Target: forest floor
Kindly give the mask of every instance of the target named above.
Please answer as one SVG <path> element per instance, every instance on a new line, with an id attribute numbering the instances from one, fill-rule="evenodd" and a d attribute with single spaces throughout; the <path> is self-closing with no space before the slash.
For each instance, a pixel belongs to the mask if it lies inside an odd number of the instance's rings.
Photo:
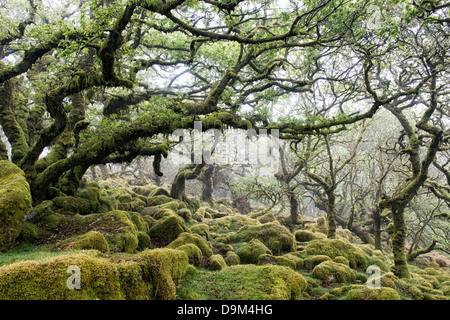
<path id="1" fill-rule="evenodd" d="M 368 299 L 403 300 L 448 300 L 450 296 L 450 259 L 446 256 L 435 252 L 420 256 L 408 265 L 412 278 L 399 279 L 391 271 L 393 260 L 388 244 L 381 251 L 368 244 L 364 244 L 350 231 L 339 228 L 336 239 L 326 239 L 327 224 L 324 218 L 309 218 L 307 224 L 295 225 L 284 215 L 262 208 L 256 208 L 247 215 L 240 214 L 227 199 L 219 199 L 212 205 L 193 198 L 187 203 L 171 198 L 166 189 L 152 185 L 117 185 L 108 181 L 86 182 L 75 197 L 61 196 L 41 204 L 35 209 L 40 213 L 32 220 L 26 222 L 14 248 L 0 254 L 0 298 L 11 299 L 20 293 L 20 298 L 41 299 L 132 299 L 227 300 L 290 299 L 303 300 L 364 300 Z M 69 258 L 76 259 L 94 259 L 91 263 L 105 263 L 117 276 L 117 283 L 99 285 L 100 279 L 82 276 L 83 286 L 94 286 L 83 293 L 72 296 L 63 290 L 47 287 L 42 277 L 47 267 L 55 263 L 65 264 Z M 33 286 L 20 288 L 22 280 L 31 276 L 34 282 Z M 65 283 L 69 275 L 65 273 L 54 277 L 51 281 Z M 9 288 L 11 275 L 15 275 L 17 288 Z M 157 288 L 162 280 L 167 292 Z M 158 267 L 149 267 L 153 262 L 157 261 Z M 369 266 L 375 266 L 376 271 L 370 271 Z M 378 286 L 372 290 L 371 284 Z"/>

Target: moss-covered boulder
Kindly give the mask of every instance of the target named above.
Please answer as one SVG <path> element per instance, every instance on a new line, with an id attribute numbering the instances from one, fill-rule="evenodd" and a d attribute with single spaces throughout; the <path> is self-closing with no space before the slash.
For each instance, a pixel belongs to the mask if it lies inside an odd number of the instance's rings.
<path id="1" fill-rule="evenodd" d="M 195 224 L 190 227 L 191 232 L 195 233 L 201 236 L 206 239 L 209 239 L 210 237 L 210 232 L 209 227 L 207 224 L 203 223 L 197 223 L 199 224 Z"/>
<path id="2" fill-rule="evenodd" d="M 115 300 L 119 299 L 134 300 L 163 299 L 167 300 L 175 298 L 176 287 L 186 272 L 188 265 L 188 259 L 185 253 L 179 250 L 161 249 L 146 250 L 138 255 L 120 256 L 115 260 L 114 256 L 106 258 L 93 253 L 82 253 L 66 255 L 35 261 L 24 261 L 8 265 L 0 268 L 0 299 L 15 300 Z M 68 286 L 72 281 L 71 276 L 75 271 L 80 278 L 79 289 Z"/>
<path id="3" fill-rule="evenodd" d="M 180 250 L 186 253 L 188 257 L 189 263 L 196 266 L 200 266 L 202 262 L 202 256 L 203 256 L 202 252 L 195 244 L 191 243 L 187 243 L 185 244 L 180 246 L 175 249 Z"/>
<path id="4" fill-rule="evenodd" d="M 272 251 L 263 244 L 259 239 L 253 239 L 249 242 L 244 244 L 239 247 L 236 251 L 236 253 L 239 257 L 242 263 L 251 264 L 257 264 L 259 260 L 259 256 L 265 254 L 272 254 Z"/>
<path id="5" fill-rule="evenodd" d="M 230 232 L 238 231 L 241 227 L 247 226 L 258 225 L 262 224 L 258 220 L 239 214 L 227 216 L 215 219 L 207 220 L 203 222 L 206 223 L 210 226 L 210 231 L 219 233 Z"/>
<path id="6" fill-rule="evenodd" d="M 308 270 L 312 270 L 318 265 L 325 261 L 333 260 L 328 256 L 324 255 L 313 255 L 315 256 L 309 256 L 304 258 L 306 259 L 303 259 L 304 264 L 304 268 Z"/>
<path id="7" fill-rule="evenodd" d="M 241 228 L 239 230 L 235 235 L 230 236 L 230 241 L 244 242 L 248 242 L 253 239 L 257 239 L 261 241 L 265 245 L 275 254 L 280 254 L 290 252 L 295 250 L 296 248 L 295 238 L 286 227 L 279 224 L 280 223 L 275 223 L 270 223 L 255 225 L 248 225 Z"/>
<path id="8" fill-rule="evenodd" d="M 258 265 L 263 265 L 268 264 L 284 266 L 294 269 L 296 269 L 296 263 L 291 259 L 289 259 L 283 256 L 276 256 L 268 254 L 263 254 L 258 257 Z"/>
<path id="9" fill-rule="evenodd" d="M 140 214 L 136 212 L 128 212 L 128 216 L 130 219 L 136 226 L 138 230 L 139 231 L 148 232 L 149 230 L 149 226 L 148 224 Z"/>
<path id="10" fill-rule="evenodd" d="M 317 240 L 314 240 L 308 243 L 305 248 L 306 255 L 325 255 L 333 259 L 339 256 L 345 257 L 349 262 L 349 266 L 353 269 L 363 271 L 365 272 L 368 266 L 368 262 L 366 256 L 360 251 L 351 244 L 341 240 L 337 239 L 321 239 Z"/>
<path id="11" fill-rule="evenodd" d="M 225 259 L 224 257 L 225 262 L 228 266 L 237 265 L 241 263 L 240 261 L 240 257 L 233 251 L 228 251 L 226 254 Z"/>
<path id="12" fill-rule="evenodd" d="M 327 236 L 322 233 L 318 232 L 314 232 L 307 230 L 298 230 L 294 232 L 294 236 L 297 241 L 302 242 L 308 242 L 313 240 L 322 239 L 327 238 L 325 237 Z"/>
<path id="13" fill-rule="evenodd" d="M 336 282 L 340 283 L 345 282 L 351 282 L 355 280 L 355 272 L 351 268 L 344 264 L 329 260 L 321 263 L 319 265 L 315 266 L 311 274 L 314 278 L 319 279 L 326 282 Z"/>
<path id="14" fill-rule="evenodd" d="M 36 225 L 30 222 L 25 221 L 22 227 L 21 231 L 19 235 L 16 239 L 18 242 L 33 243 L 37 240 L 39 239 L 40 234 L 39 230 Z"/>
<path id="15" fill-rule="evenodd" d="M 213 254 L 212 245 L 200 236 L 196 234 L 194 234 L 187 232 L 183 232 L 173 241 L 166 246 L 168 248 L 177 249 L 178 247 L 188 243 L 191 243 L 195 245 L 201 250 L 203 255 L 209 258 Z"/>
<path id="16" fill-rule="evenodd" d="M 138 238 L 138 245 L 137 249 L 138 251 L 142 251 L 146 249 L 151 248 L 151 239 L 149 235 L 144 231 L 138 231 L 137 240 Z"/>
<path id="17" fill-rule="evenodd" d="M 52 241 L 63 240 L 66 238 L 85 234 L 91 231 L 97 231 L 103 234 L 107 241 L 112 252 L 121 252 L 134 253 L 138 246 L 138 229 L 129 216 L 127 212 L 116 210 L 106 213 L 91 214 L 83 216 L 77 215 L 72 217 L 68 216 L 61 216 L 56 219 L 54 225 L 50 228 L 47 221 L 41 221 L 42 227 L 46 227 L 47 241 Z M 47 218 L 52 217 L 47 215 Z"/>
<path id="18" fill-rule="evenodd" d="M 356 288 L 349 291 L 343 300 L 400 300 L 400 297 L 397 291 L 391 288 L 386 287 L 382 287 L 377 289 L 371 289 L 364 287 Z"/>
<path id="19" fill-rule="evenodd" d="M 0 251 L 8 249 L 19 235 L 21 231 L 26 213 L 32 208 L 32 201 L 30 192 L 30 188 L 25 178 L 23 171 L 14 164 L 6 160 L 2 160 L 0 163 Z"/>
<path id="20" fill-rule="evenodd" d="M 109 252 L 109 245 L 106 239 L 103 234 L 97 231 L 91 231 L 87 233 L 82 235 L 72 237 L 61 242 L 59 245 L 60 248 L 72 250 L 93 249 L 99 250 L 101 252 Z"/>
<path id="21" fill-rule="evenodd" d="M 219 271 L 227 267 L 227 265 L 222 255 L 218 254 L 214 254 L 216 255 L 212 255 L 209 259 L 209 269 L 215 271 Z"/>
<path id="22" fill-rule="evenodd" d="M 186 226 L 182 218 L 178 216 L 174 215 L 170 215 L 157 221 L 157 223 L 150 228 L 149 232 L 150 238 L 155 238 L 162 239 L 170 241 L 174 240 L 182 233 L 187 232 L 191 232 Z"/>
<path id="23" fill-rule="evenodd" d="M 52 208 L 53 208 L 53 202 L 50 200 L 45 200 L 31 209 L 25 216 L 25 221 L 29 221 L 33 223 L 39 222 L 41 220 L 46 216 L 50 215 L 55 213 Z"/>
<path id="24" fill-rule="evenodd" d="M 265 265 L 261 266 L 250 264 L 231 266 L 215 272 L 196 272 L 185 276 L 177 289 L 181 298 L 191 297 L 195 296 L 198 299 L 213 300 L 297 300 L 302 298 L 308 283 L 301 275 L 290 268 L 274 265 Z M 217 283 L 220 283 L 225 290 L 218 290 Z"/>
<path id="25" fill-rule="evenodd" d="M 173 198 L 171 198 L 165 195 L 159 195 L 157 196 L 148 198 L 147 201 L 147 206 L 149 207 L 153 206 L 157 206 L 173 201 Z"/>
<path id="26" fill-rule="evenodd" d="M 52 199 L 53 205 L 53 210 L 59 213 L 66 215 L 73 215 L 77 214 L 84 215 L 94 213 L 91 203 L 88 199 L 78 197 L 70 196 L 59 196 Z"/>

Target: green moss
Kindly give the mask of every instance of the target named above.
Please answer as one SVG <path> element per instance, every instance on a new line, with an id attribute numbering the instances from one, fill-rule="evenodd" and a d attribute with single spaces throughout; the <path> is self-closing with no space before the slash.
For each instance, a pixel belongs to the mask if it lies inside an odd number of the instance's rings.
<path id="1" fill-rule="evenodd" d="M 143 196 L 148 197 L 150 193 L 154 190 L 156 186 L 150 185 L 146 185 L 148 186 L 136 186 L 132 187 L 132 191 L 138 194 Z"/>
<path id="2" fill-rule="evenodd" d="M 123 299 L 124 297 L 120 289 L 119 275 L 116 268 L 107 260 L 99 258 L 86 254 L 76 254 L 55 257 L 38 261 L 26 261 L 13 264 L 0 268 L 0 299 L 25 300 L 43 300 L 48 299 L 52 300 L 93 299 Z M 67 279 L 71 276 L 67 272 L 69 266 L 76 266 L 80 268 L 81 284 L 81 290 L 69 290 L 67 287 Z"/>
<path id="3" fill-rule="evenodd" d="M 195 233 L 208 239 L 210 238 L 209 227 L 208 225 L 203 223 L 198 223 L 200 224 L 195 224 L 190 227 L 191 232 Z"/>
<path id="4" fill-rule="evenodd" d="M 316 266 L 325 261 L 331 260 L 332 259 L 328 256 L 324 255 L 313 255 L 315 256 L 310 256 L 303 259 L 304 264 L 304 268 L 308 270 L 313 270 L 315 266 Z"/>
<path id="5" fill-rule="evenodd" d="M 32 203 L 30 188 L 25 178 L 24 172 L 12 163 L 6 160 L 2 160 L 0 163 L 0 251 L 5 250 L 11 246 L 19 235 L 21 231 L 26 213 L 31 209 Z"/>
<path id="6" fill-rule="evenodd" d="M 53 229 L 57 227 L 64 218 L 64 216 L 58 213 L 55 213 L 44 216 L 41 220 L 41 226 L 42 226 L 46 229 Z"/>
<path id="7" fill-rule="evenodd" d="M 233 300 L 282 300 L 301 299 L 306 288 L 307 282 L 302 276 L 288 267 L 269 265 L 260 266 L 252 265 L 241 265 L 231 266 L 216 272 L 197 272 L 185 277 L 178 288 L 178 292 L 183 294 L 180 298 L 186 298 L 186 295 L 201 297 L 202 299 Z M 218 290 L 219 283 L 221 290 Z"/>
<path id="8" fill-rule="evenodd" d="M 275 256 L 268 254 L 263 254 L 258 257 L 258 265 L 263 265 L 268 264 L 284 266 L 288 267 L 292 269 L 296 269 L 296 264 L 294 261 L 283 256 Z"/>
<path id="9" fill-rule="evenodd" d="M 228 266 L 237 265 L 241 263 L 240 261 L 240 257 L 234 252 L 233 251 L 229 251 L 226 253 L 226 257 L 224 258 L 225 262 Z"/>
<path id="10" fill-rule="evenodd" d="M 130 300 L 145 299 L 174 299 L 177 285 L 186 272 L 188 265 L 188 259 L 185 253 L 177 250 L 163 249 L 146 250 L 137 255 L 104 258 L 95 253 L 83 253 L 66 255 L 35 261 L 28 261 L 11 264 L 0 268 L 0 299 L 17 300 L 22 299 L 35 300 L 107 300 L 126 299 Z M 67 280 L 71 274 L 67 272 L 69 266 L 78 266 L 80 270 L 81 289 L 67 289 Z"/>
<path id="11" fill-rule="evenodd" d="M 309 255 L 326 255 L 333 259 L 339 256 L 345 257 L 349 262 L 349 266 L 353 269 L 362 271 L 366 270 L 368 266 L 368 262 L 366 257 L 351 244 L 338 239 L 322 239 L 309 242 L 304 251 Z"/>
<path id="12" fill-rule="evenodd" d="M 17 239 L 17 240 L 21 242 L 32 243 L 36 241 L 39 237 L 39 231 L 35 224 L 28 222 L 24 222 L 23 226 Z"/>
<path id="13" fill-rule="evenodd" d="M 222 255 L 218 254 L 216 254 L 209 257 L 209 266 L 210 270 L 217 271 L 219 271 L 227 267 L 227 265 Z"/>
<path id="14" fill-rule="evenodd" d="M 249 241 L 251 242 L 245 244 L 241 246 L 236 250 L 236 254 L 239 256 L 242 263 L 253 264 L 257 264 L 259 259 L 259 256 L 265 254 L 272 254 L 272 251 L 263 244 L 260 240 L 256 239 L 253 239 Z"/>
<path id="15" fill-rule="evenodd" d="M 128 212 L 128 216 L 132 222 L 136 225 L 138 231 L 148 232 L 149 231 L 149 227 L 148 224 L 140 214 L 136 212 Z"/>
<path id="16" fill-rule="evenodd" d="M 308 242 L 313 240 L 327 238 L 325 237 L 327 236 L 322 233 L 309 231 L 307 230 L 296 230 L 294 234 L 296 240 L 300 242 Z"/>
<path id="17" fill-rule="evenodd" d="M 215 219 L 210 221 L 206 221 L 210 227 L 211 231 L 220 233 L 224 232 L 238 231 L 241 227 L 246 226 L 259 225 L 261 224 L 258 220 L 250 218 L 244 215 L 235 215 L 233 216 L 227 216 Z"/>
<path id="18" fill-rule="evenodd" d="M 176 248 L 178 250 L 184 251 L 187 255 L 188 257 L 189 263 L 196 266 L 200 266 L 202 262 L 202 252 L 195 244 L 191 243 L 187 243 Z"/>
<path id="19" fill-rule="evenodd" d="M 268 247 L 274 254 L 278 254 L 290 252 L 296 249 L 295 239 L 294 237 L 287 228 L 277 223 L 267 223 L 265 224 L 255 225 L 251 225 L 243 226 L 235 235 L 231 235 L 230 238 L 231 241 L 243 242 L 248 242 L 252 239 L 258 239 Z"/>
<path id="20" fill-rule="evenodd" d="M 343 265 L 349 266 L 349 262 L 347 258 L 340 256 L 336 257 L 333 260 L 338 263 L 345 264 Z"/>
<path id="21" fill-rule="evenodd" d="M 65 240 L 58 245 L 61 248 L 67 250 L 97 249 L 101 252 L 109 252 L 109 245 L 104 236 L 100 232 L 96 231 L 90 231 L 88 233 L 70 238 Z"/>
<path id="22" fill-rule="evenodd" d="M 206 210 L 205 207 L 199 207 L 192 216 L 193 218 L 194 219 L 200 222 L 204 219 L 206 214 Z"/>
<path id="23" fill-rule="evenodd" d="M 189 243 L 195 244 L 202 252 L 203 255 L 209 258 L 213 253 L 212 246 L 211 244 L 198 235 L 196 234 L 192 234 L 187 232 L 183 232 L 173 241 L 168 245 L 167 244 L 167 248 L 170 248 L 175 249 L 182 245 Z"/>
<path id="24" fill-rule="evenodd" d="M 304 266 L 304 260 L 301 258 L 291 253 L 290 253 L 283 255 L 283 257 L 288 259 L 294 262 L 295 264 L 295 269 L 302 269 Z"/>
<path id="25" fill-rule="evenodd" d="M 46 216 L 54 213 L 52 209 L 53 205 L 53 202 L 49 200 L 46 200 L 32 208 L 32 210 L 27 213 L 25 217 L 25 221 L 29 221 L 34 223 L 38 222 Z"/>
<path id="26" fill-rule="evenodd" d="M 378 289 L 360 288 L 350 290 L 344 299 L 347 300 L 400 300 L 400 296 L 395 289 L 384 287 Z"/>
<path id="27" fill-rule="evenodd" d="M 152 206 L 157 206 L 173 201 L 173 198 L 171 198 L 165 195 L 160 195 L 153 197 L 149 197 L 147 200 L 147 204 L 149 207 Z"/>
<path id="28" fill-rule="evenodd" d="M 322 233 L 326 235 L 328 234 L 328 222 L 326 218 L 327 217 L 322 216 L 318 218 L 316 223 L 309 226 L 310 231 L 314 232 L 318 232 Z"/>
<path id="29" fill-rule="evenodd" d="M 148 195 L 148 197 L 155 197 L 160 195 L 164 195 L 165 196 L 170 197 L 170 193 L 165 189 L 161 187 L 157 187 L 155 186 L 150 192 Z"/>
<path id="30" fill-rule="evenodd" d="M 133 200 L 132 196 L 131 195 L 127 193 L 122 193 L 124 194 L 120 194 L 117 198 L 117 199 L 121 204 L 128 203 L 132 202 Z"/>
<path id="31" fill-rule="evenodd" d="M 191 209 L 186 208 L 182 208 L 177 210 L 177 214 L 181 217 L 186 221 L 190 220 L 192 218 L 192 214 L 190 210 Z"/>
<path id="32" fill-rule="evenodd" d="M 355 272 L 346 265 L 341 263 L 335 262 L 331 260 L 323 262 L 316 266 L 314 268 L 311 274 L 313 277 L 321 280 L 327 282 L 336 282 L 340 283 L 345 282 L 351 282 L 355 280 Z"/>
<path id="33" fill-rule="evenodd" d="M 186 226 L 183 220 L 179 217 L 175 215 L 171 215 L 157 221 L 157 223 L 150 228 L 149 233 L 150 237 L 152 237 L 171 241 L 176 239 L 180 234 L 186 232 L 191 232 Z"/>
<path id="34" fill-rule="evenodd" d="M 147 233 L 143 231 L 138 231 L 137 237 L 138 241 L 138 245 L 137 250 L 142 251 L 146 249 L 151 248 L 151 239 Z"/>
<path id="35" fill-rule="evenodd" d="M 100 207 L 99 201 L 100 199 L 100 189 L 97 187 L 92 186 L 88 186 L 88 187 L 78 189 L 77 194 L 78 197 L 86 199 L 90 202 L 91 206 L 93 212 L 98 212 Z"/>
<path id="36" fill-rule="evenodd" d="M 52 199 L 54 206 L 54 210 L 61 214 L 74 215 L 76 214 L 85 215 L 92 213 L 92 207 L 91 203 L 88 199 L 82 198 L 77 198 L 73 196 L 59 196 L 61 197 L 56 197 Z"/>

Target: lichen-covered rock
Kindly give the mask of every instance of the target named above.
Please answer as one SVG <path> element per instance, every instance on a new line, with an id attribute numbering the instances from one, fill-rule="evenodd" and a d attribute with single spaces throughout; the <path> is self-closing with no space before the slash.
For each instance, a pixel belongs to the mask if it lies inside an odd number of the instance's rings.
<path id="1" fill-rule="evenodd" d="M 349 262 L 349 266 L 353 269 L 363 271 L 367 270 L 368 263 L 367 259 L 364 254 L 359 251 L 351 244 L 338 239 L 321 239 L 317 240 L 314 240 L 308 243 L 305 248 L 306 255 L 325 255 L 333 259 L 339 256 L 345 257 Z"/>
<path id="2" fill-rule="evenodd" d="M 272 251 L 263 244 L 260 240 L 256 239 L 253 239 L 249 241 L 251 242 L 245 244 L 241 246 L 236 250 L 236 254 L 238 255 L 242 263 L 253 264 L 257 264 L 259 259 L 259 256 L 265 254 L 272 254 Z"/>
<path id="3" fill-rule="evenodd" d="M 109 252 L 109 245 L 105 237 L 100 232 L 96 231 L 90 231 L 88 233 L 70 238 L 63 241 L 58 246 L 63 249 L 77 250 L 88 249 L 95 249 L 101 252 Z"/>
<path id="4" fill-rule="evenodd" d="M 382 287 L 377 289 L 371 289 L 364 287 L 358 288 L 350 290 L 345 297 L 344 300 L 400 300 L 400 297 L 397 291 L 391 288 L 386 287 Z"/>
<path id="5" fill-rule="evenodd" d="M 210 270 L 217 271 L 219 271 L 227 267 L 227 265 L 222 255 L 218 254 L 214 254 L 216 255 L 212 255 L 209 259 L 209 266 Z"/>
<path id="6" fill-rule="evenodd" d="M 165 247 L 169 248 L 176 249 L 180 246 L 189 243 L 195 244 L 202 252 L 203 255 L 209 258 L 213 254 L 212 245 L 200 236 L 196 234 L 194 234 L 187 232 L 183 232 L 173 241 L 168 245 Z"/>
<path id="7" fill-rule="evenodd" d="M 275 223 L 270 223 L 255 225 L 248 225 L 241 228 L 239 230 L 235 235 L 230 236 L 230 241 L 244 242 L 248 242 L 252 239 L 258 239 L 268 247 L 274 254 L 278 254 L 287 253 L 296 250 L 295 238 L 286 227 L 279 224 L 280 223 Z"/>
<path id="8" fill-rule="evenodd" d="M 351 268 L 344 264 L 332 261 L 333 260 L 329 260 L 323 262 L 316 266 L 314 268 L 311 274 L 313 278 L 319 279 L 326 282 L 336 282 L 340 283 L 345 282 L 350 282 L 355 280 L 355 273 Z"/>
<path id="9" fill-rule="evenodd" d="M 8 249 L 19 235 L 23 225 L 25 215 L 31 209 L 32 203 L 30 188 L 25 178 L 23 171 L 11 162 L 3 159 L 0 163 L 0 251 Z"/>
<path id="10" fill-rule="evenodd" d="M 170 215 L 160 220 L 154 225 L 149 229 L 149 234 L 151 238 L 155 238 L 162 239 L 170 241 L 174 240 L 182 233 L 187 232 L 191 232 L 186 226 L 183 220 L 179 217 L 175 215 Z"/>

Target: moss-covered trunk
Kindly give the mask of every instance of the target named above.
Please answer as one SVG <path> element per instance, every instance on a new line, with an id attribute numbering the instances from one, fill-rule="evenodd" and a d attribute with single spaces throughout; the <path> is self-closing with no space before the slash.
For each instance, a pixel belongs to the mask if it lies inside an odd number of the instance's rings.
<path id="1" fill-rule="evenodd" d="M 337 229 L 336 220 L 336 213 L 335 200 L 335 196 L 334 191 L 328 191 L 327 194 L 328 201 L 327 204 L 327 211 L 326 209 L 327 214 L 328 228 L 328 232 L 327 237 L 330 239 L 335 239 L 336 237 L 336 227 Z"/>
<path id="2" fill-rule="evenodd" d="M 294 224 L 298 224 L 299 222 L 299 211 L 298 213 L 299 202 L 296 195 L 293 190 L 289 190 L 288 197 L 290 205 L 290 215 L 291 219 Z"/>
<path id="3" fill-rule="evenodd" d="M 375 249 L 382 251 L 381 238 L 381 219 L 380 210 L 377 206 L 374 211 L 373 213 L 374 233 L 374 243 Z"/>
<path id="4" fill-rule="evenodd" d="M 207 169 L 204 172 L 203 176 L 201 180 L 202 181 L 204 185 L 202 191 L 202 198 L 201 196 L 202 201 L 208 202 L 211 206 L 213 203 L 213 199 L 212 195 L 213 189 L 213 179 L 214 167 L 213 165 L 209 165 Z"/>
<path id="5" fill-rule="evenodd" d="M 171 191 L 170 193 L 172 198 L 183 201 L 189 201 L 185 191 L 186 187 L 186 180 L 190 179 L 194 179 L 200 175 L 201 171 L 204 166 L 204 163 L 200 164 L 189 164 L 179 171 L 175 177 L 171 187 Z"/>
<path id="6" fill-rule="evenodd" d="M 404 207 L 398 204 L 393 206 L 392 207 L 394 230 L 392 237 L 392 241 L 394 260 L 394 269 L 393 271 L 396 276 L 400 278 L 411 278 L 407 263 L 407 259 L 405 250 L 406 236 L 407 227 L 404 215 Z"/>

